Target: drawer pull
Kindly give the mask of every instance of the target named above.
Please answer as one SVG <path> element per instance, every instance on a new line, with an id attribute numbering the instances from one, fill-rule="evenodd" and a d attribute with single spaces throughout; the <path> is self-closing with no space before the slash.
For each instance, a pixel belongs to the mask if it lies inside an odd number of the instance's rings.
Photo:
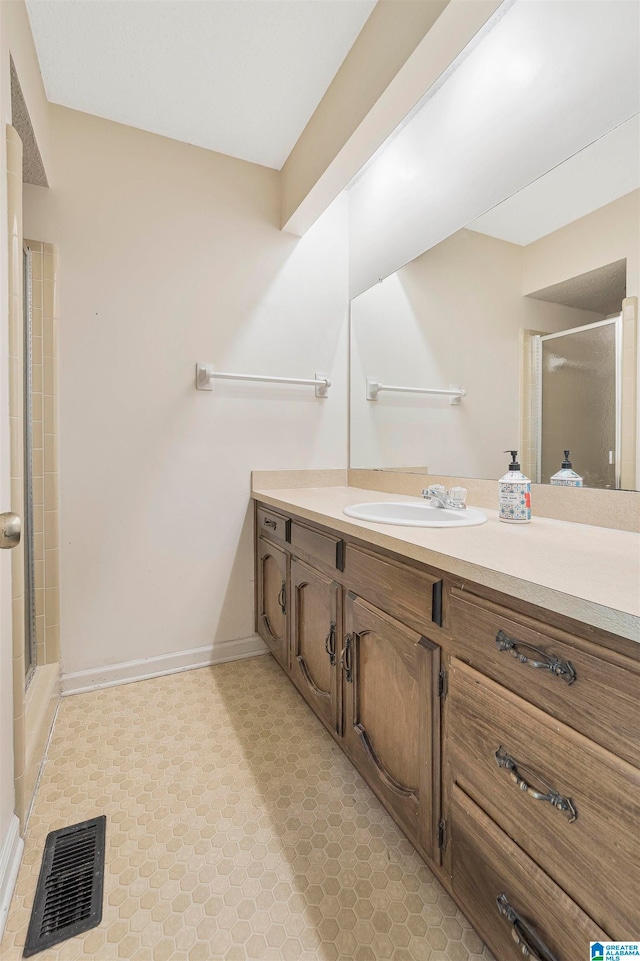
<path id="1" fill-rule="evenodd" d="M 325 650 L 329 657 L 330 664 L 334 666 L 336 659 L 336 648 L 335 644 L 336 638 L 336 622 L 331 622 L 330 629 L 325 641 Z"/>
<path id="2" fill-rule="evenodd" d="M 495 754 L 495 758 L 499 767 L 508 770 L 512 780 L 522 791 L 537 800 L 546 801 L 563 813 L 567 813 L 569 817 L 569 823 L 573 823 L 577 818 L 577 813 L 570 799 L 563 797 L 550 786 L 538 775 L 534 775 L 547 789 L 548 794 L 542 793 L 536 790 L 522 777 L 514 760 L 500 747 Z"/>
<path id="3" fill-rule="evenodd" d="M 496 635 L 496 644 L 499 651 L 511 651 L 512 655 L 522 664 L 527 664 L 536 669 L 545 670 L 562 679 L 569 685 L 573 684 L 577 677 L 575 670 L 569 661 L 563 661 L 530 645 L 512 638 L 500 629 Z M 520 651 L 518 647 L 523 647 L 529 651 L 534 653 L 541 659 L 533 659 Z"/>
<path id="4" fill-rule="evenodd" d="M 278 529 L 277 528 L 277 522 L 266 517 L 265 517 L 263 521 L 264 526 L 266 526 L 274 530 Z"/>
<path id="5" fill-rule="evenodd" d="M 345 646 L 341 654 L 341 664 L 344 670 L 345 678 L 348 683 L 353 683 L 352 658 L 352 649 L 354 637 L 351 633 L 347 633 L 345 640 Z"/>
<path id="6" fill-rule="evenodd" d="M 500 914 L 512 925 L 511 932 L 513 939 L 520 948 L 523 955 L 536 961 L 557 961 L 556 956 L 552 954 L 515 910 L 511 907 L 505 893 L 501 893 L 495 900 Z"/>
<path id="7" fill-rule="evenodd" d="M 286 582 L 283 580 L 280 592 L 278 594 L 277 601 L 281 608 L 283 614 L 286 614 Z"/>

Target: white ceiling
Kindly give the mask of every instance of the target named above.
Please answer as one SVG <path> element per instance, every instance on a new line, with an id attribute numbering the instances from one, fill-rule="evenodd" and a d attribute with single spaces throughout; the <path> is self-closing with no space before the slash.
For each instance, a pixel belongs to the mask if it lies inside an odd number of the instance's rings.
<path id="1" fill-rule="evenodd" d="M 280 169 L 373 9 L 376 0 L 26 0 L 47 97 L 52 102 L 274 168 Z"/>

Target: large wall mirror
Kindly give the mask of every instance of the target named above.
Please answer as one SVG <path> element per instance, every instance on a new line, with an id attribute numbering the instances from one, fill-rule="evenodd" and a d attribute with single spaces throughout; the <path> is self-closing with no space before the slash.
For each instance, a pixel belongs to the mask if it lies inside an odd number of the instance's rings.
<path id="1" fill-rule="evenodd" d="M 350 463 L 352 467 L 409 470 L 461 477 L 495 478 L 504 473 L 509 458 L 502 452 L 517 447 L 523 468 L 534 482 L 547 483 L 561 466 L 564 450 L 570 450 L 573 467 L 587 487 L 637 489 L 637 369 L 637 298 L 640 291 L 640 127 L 637 109 L 624 120 L 613 114 L 610 127 L 603 112 L 603 134 L 422 253 L 351 301 Z"/>

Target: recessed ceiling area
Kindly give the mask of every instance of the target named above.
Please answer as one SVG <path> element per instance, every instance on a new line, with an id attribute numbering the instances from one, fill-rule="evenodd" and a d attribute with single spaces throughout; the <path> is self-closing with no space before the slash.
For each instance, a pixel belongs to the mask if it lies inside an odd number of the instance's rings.
<path id="1" fill-rule="evenodd" d="M 375 0 L 124 0 L 27 0 L 27 7 L 47 97 L 52 102 L 266 166 L 280 169 L 375 6 Z"/>
<path id="2" fill-rule="evenodd" d="M 595 312 L 606 316 L 620 312 L 622 303 L 626 295 L 626 261 L 624 259 L 568 279 L 562 282 L 529 294 L 530 298 Z"/>

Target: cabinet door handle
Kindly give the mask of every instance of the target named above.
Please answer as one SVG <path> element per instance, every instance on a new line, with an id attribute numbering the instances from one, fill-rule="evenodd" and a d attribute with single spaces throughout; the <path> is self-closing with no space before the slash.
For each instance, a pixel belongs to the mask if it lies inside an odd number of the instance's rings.
<path id="1" fill-rule="evenodd" d="M 266 517 L 265 517 L 263 521 L 263 525 L 275 530 L 277 529 L 277 522 Z"/>
<path id="2" fill-rule="evenodd" d="M 511 906 L 505 893 L 501 893 L 496 899 L 497 908 L 501 916 L 505 918 L 511 925 L 511 935 L 525 957 L 530 958 L 534 961 L 559 961 L 556 957 L 539 939 L 517 912 Z"/>
<path id="3" fill-rule="evenodd" d="M 504 631 L 498 630 L 495 640 L 499 651 L 510 651 L 517 661 L 523 664 L 527 664 L 536 669 L 547 671 L 563 680 L 569 685 L 573 684 L 577 677 L 576 671 L 569 661 L 563 661 L 531 645 L 508 636 Z M 537 659 L 533 659 L 529 656 L 521 652 L 520 647 L 536 654 Z"/>
<path id="4" fill-rule="evenodd" d="M 352 656 L 352 647 L 354 638 L 354 634 L 348 633 L 345 638 L 345 646 L 341 652 L 340 661 L 345 674 L 345 678 L 348 683 L 353 683 Z"/>
<path id="5" fill-rule="evenodd" d="M 281 608 L 283 614 L 286 614 L 286 583 L 287 582 L 283 581 L 280 591 L 277 597 L 277 601 Z"/>
<path id="6" fill-rule="evenodd" d="M 378 773 L 386 785 L 395 793 L 403 797 L 412 798 L 417 804 L 418 800 L 418 790 L 407 786 L 395 779 L 387 770 L 382 763 L 375 751 L 365 728 L 361 723 L 357 723 L 354 728 L 369 759 L 377 769 Z"/>
<path id="7" fill-rule="evenodd" d="M 268 635 L 274 643 L 280 643 L 280 639 L 273 633 L 267 614 L 263 612 L 262 617 L 263 623 Z"/>
<path id="8" fill-rule="evenodd" d="M 331 622 L 330 629 L 325 641 L 325 650 L 329 657 L 330 664 L 334 665 L 336 661 L 336 648 L 335 644 L 336 636 L 336 626 L 335 622 Z"/>
<path id="9" fill-rule="evenodd" d="M 512 780 L 521 791 L 534 799 L 547 802 L 560 811 L 568 814 L 570 824 L 577 820 L 577 813 L 570 798 L 563 797 L 538 775 L 534 775 L 548 789 L 546 794 L 536 790 L 522 776 L 514 759 L 509 756 L 500 746 L 495 753 L 495 758 L 499 767 L 509 771 Z"/>

